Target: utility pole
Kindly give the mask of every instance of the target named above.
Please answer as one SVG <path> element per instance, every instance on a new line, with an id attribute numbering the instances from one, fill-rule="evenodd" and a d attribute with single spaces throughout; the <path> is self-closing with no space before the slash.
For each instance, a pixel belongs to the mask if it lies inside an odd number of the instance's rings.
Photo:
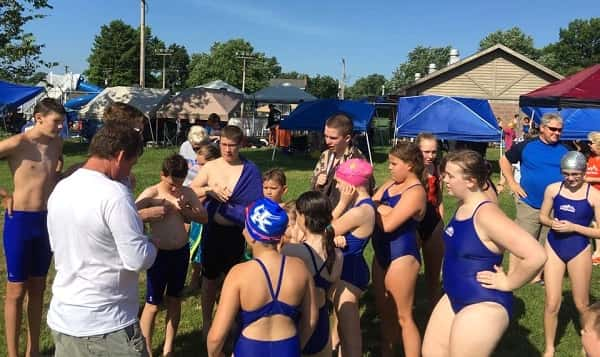
<path id="1" fill-rule="evenodd" d="M 245 87 L 246 69 L 246 65 L 248 60 L 252 60 L 256 58 L 256 56 L 252 55 L 252 53 L 244 51 L 236 51 L 236 58 L 241 59 L 243 60 L 243 64 L 242 83 L 242 91 L 244 96 L 245 94 Z M 241 108 L 241 116 L 243 120 L 244 110 L 244 101 L 242 101 Z"/>
<path id="2" fill-rule="evenodd" d="M 163 49 L 158 51 L 157 54 L 158 55 L 163 57 L 162 80 L 162 89 L 165 89 L 166 81 L 165 82 L 166 76 L 166 58 L 167 56 L 171 56 L 173 53 L 173 52 L 166 49 Z"/>
<path id="3" fill-rule="evenodd" d="M 140 65 L 139 86 L 144 89 L 145 85 L 145 0 L 141 0 L 141 15 L 140 24 L 141 22 L 140 29 Z"/>
<path id="4" fill-rule="evenodd" d="M 346 63 L 344 58 L 342 58 L 342 76 L 339 87 L 340 87 L 339 98 L 343 100 L 344 98 L 345 87 L 346 77 Z"/>

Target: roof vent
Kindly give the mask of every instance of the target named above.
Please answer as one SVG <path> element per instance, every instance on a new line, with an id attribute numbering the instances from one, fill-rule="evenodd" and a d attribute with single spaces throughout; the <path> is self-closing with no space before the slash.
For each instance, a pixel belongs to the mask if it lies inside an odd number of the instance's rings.
<path id="1" fill-rule="evenodd" d="M 430 74 L 436 71 L 437 67 L 436 69 L 436 64 L 434 63 L 430 63 L 428 67 L 428 73 Z"/>
<path id="2" fill-rule="evenodd" d="M 456 49 L 452 48 L 450 51 L 450 56 L 449 60 L 448 65 L 451 65 L 460 61 L 459 51 Z"/>
<path id="3" fill-rule="evenodd" d="M 421 77 L 421 73 L 418 72 L 414 74 L 414 77 L 415 81 L 419 80 Z"/>

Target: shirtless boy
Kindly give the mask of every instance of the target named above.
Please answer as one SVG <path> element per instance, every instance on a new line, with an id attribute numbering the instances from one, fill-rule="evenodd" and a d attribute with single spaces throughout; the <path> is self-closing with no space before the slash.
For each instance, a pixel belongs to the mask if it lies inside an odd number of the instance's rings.
<path id="1" fill-rule="evenodd" d="M 49 97 L 39 102 L 34 109 L 35 126 L 24 133 L 18 134 L 0 142 L 0 158 L 7 159 L 14 180 L 14 192 L 10 193 L 4 189 L 0 189 L 0 197 L 5 208 L 4 245 L 8 276 L 4 309 L 5 329 L 8 357 L 18 356 L 18 344 L 24 297 L 28 295 L 27 313 L 29 325 L 26 356 L 39 356 L 39 339 L 46 277 L 52 257 L 46 225 L 47 209 L 47 200 L 57 181 L 58 172 L 62 169 L 62 141 L 60 137 L 64 119 L 65 111 L 61 104 Z"/>
<path id="2" fill-rule="evenodd" d="M 243 139 L 243 133 L 240 128 L 233 126 L 227 126 L 221 130 L 219 144 L 221 153 L 221 157 L 205 164 L 190 186 L 199 195 L 207 194 L 206 202 L 209 218 L 208 224 L 204 228 L 201 245 L 202 251 L 202 272 L 203 277 L 201 298 L 203 319 L 203 332 L 205 337 L 208 332 L 212 318 L 212 314 L 218 287 L 218 279 L 229 271 L 232 266 L 240 262 L 243 256 L 245 247 L 244 239 L 242 235 L 245 219 L 245 208 L 251 203 L 263 196 L 261 175 L 257 166 L 252 162 L 241 157 L 239 153 L 241 143 Z"/>
<path id="3" fill-rule="evenodd" d="M 189 262 L 189 254 L 188 237 L 185 227 L 185 222 L 193 221 L 204 223 L 208 220 L 206 211 L 196 195 L 190 188 L 182 186 L 188 170 L 187 162 L 181 155 L 175 154 L 164 159 L 159 183 L 144 190 L 137 199 L 136 204 L 138 210 L 150 207 L 158 206 L 167 207 L 166 213 L 162 219 L 149 220 L 152 236 L 157 238 L 159 251 L 155 263 L 147 272 L 147 286 L 146 301 L 140 321 L 141 328 L 146 341 L 148 352 L 152 355 L 152 336 L 155 318 L 158 312 L 158 308 L 165 293 L 167 310 L 165 340 L 163 348 L 163 357 L 172 355 L 174 347 L 174 341 L 179 323 L 181 311 L 181 295 L 184 285 Z"/>

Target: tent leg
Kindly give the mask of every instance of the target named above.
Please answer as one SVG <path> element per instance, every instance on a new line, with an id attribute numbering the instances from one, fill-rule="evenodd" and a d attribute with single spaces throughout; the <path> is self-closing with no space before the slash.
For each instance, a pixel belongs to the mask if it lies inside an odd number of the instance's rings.
<path id="1" fill-rule="evenodd" d="M 276 153 L 277 148 L 278 146 L 278 142 L 279 136 L 277 132 L 276 133 L 276 139 L 272 154 L 272 161 L 274 161 Z"/>
<path id="2" fill-rule="evenodd" d="M 372 155 L 371 152 L 371 148 L 369 140 L 368 132 L 365 132 L 365 135 L 367 144 L 369 159 L 371 165 L 373 165 Z"/>

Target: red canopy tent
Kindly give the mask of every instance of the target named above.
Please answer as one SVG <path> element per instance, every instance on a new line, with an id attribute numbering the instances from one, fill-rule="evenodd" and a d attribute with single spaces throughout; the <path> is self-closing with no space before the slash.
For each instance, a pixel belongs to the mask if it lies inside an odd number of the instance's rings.
<path id="1" fill-rule="evenodd" d="M 596 64 L 561 80 L 549 84 L 519 97 L 519 103 L 521 107 L 543 107 L 566 108 L 600 108 L 600 64 Z"/>

